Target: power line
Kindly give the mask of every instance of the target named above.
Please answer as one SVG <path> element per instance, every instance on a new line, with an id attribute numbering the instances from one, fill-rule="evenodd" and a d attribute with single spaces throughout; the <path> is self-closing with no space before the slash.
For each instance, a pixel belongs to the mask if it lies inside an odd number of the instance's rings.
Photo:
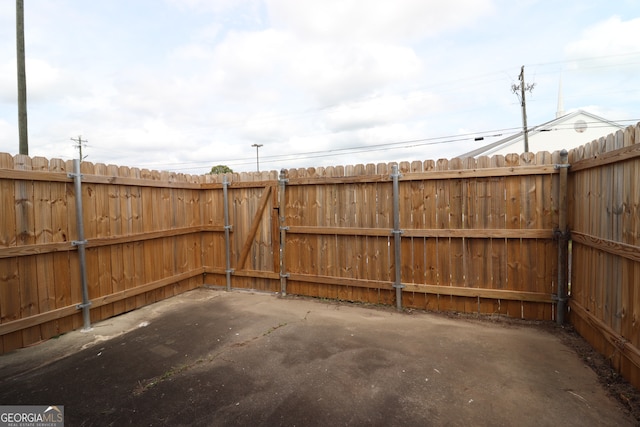
<path id="1" fill-rule="evenodd" d="M 349 154 L 358 154 L 374 152 L 406 149 L 418 147 L 452 143 L 466 141 L 481 141 L 487 138 L 507 136 L 516 132 L 522 128 L 506 128 L 497 130 L 455 135 L 444 137 L 434 137 L 380 144 L 307 152 L 294 153 L 282 155 L 261 156 L 262 163 L 272 163 L 294 161 L 330 157 Z M 216 161 L 220 161 L 233 166 L 238 166 L 254 164 L 255 160 L 251 158 L 236 158 L 238 159 L 217 160 L 208 162 L 201 166 L 180 167 L 180 170 L 200 169 Z M 550 132 L 573 130 L 573 125 L 564 125 L 560 124 L 552 129 L 542 129 L 542 125 L 536 126 L 530 130 L 542 130 Z M 604 128 L 609 126 L 596 121 L 589 121 L 590 128 Z M 627 122 L 631 124 L 637 123 L 640 119 L 624 119 L 613 121 L 621 124 Z M 196 163 L 182 163 L 162 164 L 166 166 L 195 165 Z"/>

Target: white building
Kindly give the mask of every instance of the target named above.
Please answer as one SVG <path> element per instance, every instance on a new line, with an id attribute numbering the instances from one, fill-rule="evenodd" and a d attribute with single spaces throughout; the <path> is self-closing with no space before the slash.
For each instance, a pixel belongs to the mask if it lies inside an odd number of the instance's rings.
<path id="1" fill-rule="evenodd" d="M 585 111 L 579 110 L 566 114 L 559 110 L 556 119 L 528 129 L 528 136 L 529 152 L 536 153 L 542 151 L 552 152 L 564 149 L 569 150 L 625 128 L 621 125 Z M 496 141 L 460 156 L 462 158 L 468 157 L 491 156 L 499 154 L 504 155 L 512 153 L 520 154 L 524 152 L 524 142 L 523 131 L 509 137 Z"/>

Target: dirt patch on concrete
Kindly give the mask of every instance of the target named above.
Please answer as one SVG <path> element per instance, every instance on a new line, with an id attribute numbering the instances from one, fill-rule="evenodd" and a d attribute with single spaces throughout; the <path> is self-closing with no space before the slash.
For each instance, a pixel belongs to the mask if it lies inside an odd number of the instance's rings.
<path id="1" fill-rule="evenodd" d="M 419 311 L 399 313 L 391 308 L 240 292 L 224 292 L 200 289 L 98 324 L 91 333 L 74 332 L 52 341 L 0 357 L 0 401 L 4 404 L 64 404 L 68 425 L 493 425 L 565 425 L 637 425 L 629 407 L 612 398 L 563 332 L 546 325 L 533 325 L 500 319 L 480 320 L 468 317 L 436 315 Z"/>

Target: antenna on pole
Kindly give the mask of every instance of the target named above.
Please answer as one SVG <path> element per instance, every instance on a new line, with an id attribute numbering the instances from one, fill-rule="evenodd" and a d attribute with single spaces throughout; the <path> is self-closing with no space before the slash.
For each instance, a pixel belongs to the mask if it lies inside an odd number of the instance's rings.
<path id="1" fill-rule="evenodd" d="M 87 157 L 86 154 L 83 158 L 82 150 L 83 144 L 89 141 L 85 140 L 84 139 L 83 141 L 82 136 L 78 136 L 78 138 L 77 139 L 71 138 L 70 139 L 76 143 L 74 147 L 78 149 L 79 155 L 79 157 L 78 157 L 81 162 Z"/>
<path id="2" fill-rule="evenodd" d="M 527 123 L 526 108 L 525 92 L 527 91 L 532 92 L 535 86 L 535 83 L 531 84 L 525 84 L 524 75 L 524 64 L 521 68 L 520 76 L 519 74 L 518 78 L 521 84 L 518 85 L 512 84 L 512 90 L 518 97 L 521 103 L 522 113 L 523 128 L 524 144 L 524 152 L 529 152 Z"/>

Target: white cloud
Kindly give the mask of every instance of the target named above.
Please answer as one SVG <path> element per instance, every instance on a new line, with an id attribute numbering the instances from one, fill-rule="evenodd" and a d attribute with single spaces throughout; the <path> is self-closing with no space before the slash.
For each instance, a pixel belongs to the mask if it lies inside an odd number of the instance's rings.
<path id="1" fill-rule="evenodd" d="M 327 126 L 333 131 L 339 131 L 373 127 L 402 122 L 419 121 L 430 112 L 438 109 L 442 104 L 438 97 L 426 92 L 411 92 L 407 96 L 393 95 L 385 95 L 350 103 L 342 104 L 329 110 L 326 115 Z"/>
<path id="2" fill-rule="evenodd" d="M 476 21 L 493 10 L 492 2 L 488 0 L 456 0 L 442 1 L 406 0 L 384 1 L 358 0 L 330 0 L 307 2 L 296 0 L 267 0 L 269 17 L 275 26 L 290 29 L 297 35 L 303 37 L 329 39 L 340 41 L 367 40 L 387 41 L 396 40 L 418 39 L 445 31 L 456 29 Z"/>
<path id="3" fill-rule="evenodd" d="M 567 56 L 572 59 L 580 59 L 598 57 L 604 57 L 616 55 L 622 55 L 632 53 L 637 54 L 640 50 L 640 18 L 624 21 L 618 16 L 614 16 L 584 30 L 580 39 L 569 43 L 565 49 Z"/>
<path id="4" fill-rule="evenodd" d="M 637 117 L 637 82 L 639 18 L 629 3 L 604 5 L 536 0 L 524 2 L 456 0 L 438 2 L 419 0 L 337 0 L 315 1 L 283 0 L 192 0 L 84 2 L 29 0 L 27 38 L 30 144 L 32 154 L 53 157 L 65 152 L 74 155 L 70 138 L 81 134 L 90 141 L 87 151 L 90 161 L 180 169 L 228 162 L 235 170 L 253 170 L 256 161 L 252 143 L 263 143 L 259 157 L 274 156 L 453 135 L 461 128 L 478 131 L 519 127 L 521 118 L 517 99 L 508 89 L 525 63 L 528 81 L 539 83 L 527 103 L 531 124 L 551 119 L 556 108 L 558 76 L 563 70 L 566 109 L 584 106 L 611 119 Z M 0 40 L 0 151 L 17 151 L 14 5 L 0 4 Z M 264 164 L 273 168 L 446 157 L 472 149 L 443 144 L 342 156 L 342 150 L 292 161 L 278 160 Z"/>
<path id="5" fill-rule="evenodd" d="M 290 65 L 293 79 L 323 105 L 332 104 L 346 100 L 351 100 L 370 95 L 395 82 L 416 77 L 421 71 L 421 61 L 410 47 L 379 43 L 361 43 L 339 46 L 331 43 L 309 43 L 291 52 Z"/>

